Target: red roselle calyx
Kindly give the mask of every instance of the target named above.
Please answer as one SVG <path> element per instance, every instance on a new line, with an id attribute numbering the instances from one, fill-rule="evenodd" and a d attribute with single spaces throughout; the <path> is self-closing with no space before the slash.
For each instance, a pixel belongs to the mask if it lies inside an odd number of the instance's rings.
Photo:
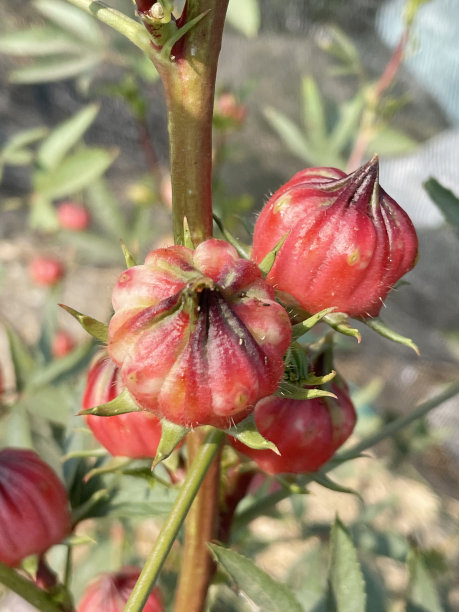
<path id="1" fill-rule="evenodd" d="M 77 608 L 77 612 L 122 612 L 126 604 L 140 574 L 140 569 L 135 567 L 127 567 L 118 572 L 102 574 L 96 577 L 94 581 L 89 584 Z M 143 608 L 143 612 L 164 612 L 161 593 L 156 586 L 149 596 Z"/>
<path id="2" fill-rule="evenodd" d="M 147 255 L 144 265 L 135 266 L 122 273 L 114 289 L 112 298 L 115 314 L 110 322 L 108 350 L 111 357 L 121 368 L 123 382 L 140 406 L 175 423 L 186 426 L 209 425 L 225 427 L 244 418 L 259 399 L 273 393 L 284 371 L 283 356 L 291 340 L 291 327 L 286 310 L 275 302 L 272 288 L 262 279 L 258 266 L 239 257 L 234 247 L 221 240 L 211 239 L 200 244 L 194 251 L 184 246 L 175 246 L 154 250 Z"/>
<path id="3" fill-rule="evenodd" d="M 98 441 L 114 456 L 122 456 L 134 458 L 155 457 L 162 431 L 160 421 L 153 414 L 146 412 L 133 412 L 129 413 L 105 417 L 90 415 L 85 416 L 87 424 Z M 119 395 L 124 388 L 119 367 L 109 359 L 106 350 L 95 357 L 88 373 L 87 383 L 82 403 L 83 409 L 89 409 L 95 406 L 109 402 Z"/>
<path id="4" fill-rule="evenodd" d="M 340 378 L 332 383 L 330 389 L 337 397 L 323 397 L 307 400 L 288 399 L 275 396 L 267 397 L 257 403 L 254 412 L 257 427 L 261 434 L 276 445 L 280 453 L 280 456 L 269 450 L 254 450 L 232 438 L 231 443 L 240 451 L 254 460 L 261 469 L 271 474 L 284 473 L 303 473 L 316 471 L 327 462 L 352 433 L 356 420 L 356 413 L 346 385 Z"/>
<path id="5" fill-rule="evenodd" d="M 0 451 L 0 561 L 12 567 L 31 554 L 40 554 L 61 541 L 71 532 L 71 521 L 66 490 L 54 471 L 34 451 L 23 449 L 7 448 Z"/>
<path id="6" fill-rule="evenodd" d="M 372 160 L 349 175 L 335 168 L 308 168 L 298 173 L 272 196 L 262 211 L 255 226 L 252 257 L 258 263 L 288 233 L 286 238 L 266 279 L 276 288 L 292 296 L 302 308 L 313 314 L 329 306 L 355 317 L 372 317 L 377 316 L 389 291 L 399 279 L 415 265 L 418 246 L 416 233 L 408 215 L 378 184 L 379 168 L 378 159 L 376 155 Z"/>

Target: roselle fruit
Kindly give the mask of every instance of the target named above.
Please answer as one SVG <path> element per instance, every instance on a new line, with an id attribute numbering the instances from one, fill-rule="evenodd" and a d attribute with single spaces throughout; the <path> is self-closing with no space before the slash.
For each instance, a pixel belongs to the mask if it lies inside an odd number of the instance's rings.
<path id="1" fill-rule="evenodd" d="M 134 458 L 155 457 L 162 430 L 159 419 L 151 413 L 144 412 L 133 412 L 106 417 L 90 415 L 84 416 L 87 424 L 98 441 L 114 456 L 122 456 Z M 83 409 L 88 409 L 101 404 L 109 402 L 119 395 L 124 389 L 119 368 L 108 356 L 107 352 L 103 351 L 94 360 L 88 373 L 87 382 L 82 402 Z"/>
<path id="2" fill-rule="evenodd" d="M 43 286 L 51 286 L 55 285 L 61 280 L 64 275 L 64 266 L 60 260 L 51 256 L 37 256 L 32 259 L 28 269 L 30 278 L 35 284 Z"/>
<path id="3" fill-rule="evenodd" d="M 254 410 L 255 422 L 260 433 L 276 445 L 280 453 L 280 456 L 269 450 L 258 450 L 250 448 L 235 439 L 230 439 L 233 446 L 256 462 L 261 469 L 270 474 L 285 473 L 293 473 L 298 474 L 316 471 L 331 458 L 339 447 L 345 442 L 352 432 L 356 422 L 356 413 L 345 382 L 340 379 L 331 384 L 331 391 L 336 395 L 336 399 L 329 397 L 321 397 L 307 400 L 289 399 L 276 396 L 267 397 L 259 401 Z"/>
<path id="4" fill-rule="evenodd" d="M 153 250 L 146 257 L 145 264 L 132 267 L 121 274 L 113 292 L 112 300 L 115 313 L 110 322 L 108 349 L 110 356 L 120 368 L 123 382 L 140 406 L 174 423 L 189 427 L 206 424 L 218 427 L 227 427 L 248 415 L 257 401 L 275 391 L 284 371 L 283 356 L 290 343 L 291 327 L 286 310 L 274 301 L 274 290 L 263 280 L 256 264 L 239 257 L 235 248 L 222 240 L 210 239 L 200 244 L 194 251 L 184 246 L 175 246 Z"/>
<path id="5" fill-rule="evenodd" d="M 378 184 L 379 164 L 376 155 L 372 160 L 349 175 L 335 168 L 308 168 L 298 173 L 272 196 L 263 209 L 255 225 L 252 258 L 259 264 L 268 252 L 287 234 L 286 238 L 267 277 L 268 282 L 278 290 L 291 295 L 302 308 L 311 313 L 330 307 L 354 317 L 373 317 L 377 316 L 389 291 L 399 279 L 415 265 L 418 247 L 416 232 L 408 216 Z"/>
<path id="6" fill-rule="evenodd" d="M 31 554 L 40 554 L 61 541 L 71 532 L 71 521 L 66 490 L 54 471 L 33 451 L 25 449 L 7 448 L 0 451 L 0 561 L 12 567 Z"/>
<path id="7" fill-rule="evenodd" d="M 86 207 L 76 202 L 66 201 L 58 205 L 57 214 L 59 224 L 62 229 L 67 229 L 75 231 L 84 231 L 90 225 L 90 215 Z"/>
<path id="8" fill-rule="evenodd" d="M 137 581 L 141 570 L 135 567 L 127 567 L 115 573 L 107 573 L 98 575 L 87 587 L 77 608 L 77 612 L 122 612 Z M 156 586 L 149 596 L 143 608 L 143 612 L 164 612 L 161 592 Z"/>

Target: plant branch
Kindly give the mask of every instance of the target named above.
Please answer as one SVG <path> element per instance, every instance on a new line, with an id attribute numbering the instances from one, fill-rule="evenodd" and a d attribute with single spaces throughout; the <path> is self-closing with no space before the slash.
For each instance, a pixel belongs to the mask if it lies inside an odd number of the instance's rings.
<path id="1" fill-rule="evenodd" d="M 211 428 L 200 448 L 174 503 L 172 509 L 163 526 L 123 612 L 141 612 L 145 604 L 174 541 L 208 470 L 219 450 L 224 439 L 224 432 Z"/>
<path id="2" fill-rule="evenodd" d="M 43 612 L 63 612 L 63 608 L 52 600 L 49 594 L 40 588 L 28 579 L 21 575 L 12 568 L 0 562 L 0 582 L 8 588 L 16 593 L 33 606 Z"/>
<path id="3" fill-rule="evenodd" d="M 219 501 L 220 469 L 220 454 L 218 454 L 212 463 L 186 518 L 185 527 L 185 534 L 182 557 L 182 566 L 176 594 L 174 608 L 175 612 L 200 612 L 204 607 L 208 589 L 215 570 L 215 565 L 208 547 L 208 543 L 216 538 Z M 198 430 L 188 435 L 187 442 L 188 464 L 191 465 L 201 446 L 203 439 L 203 432 Z"/>
<path id="4" fill-rule="evenodd" d="M 121 12 L 106 5 L 98 0 L 67 0 L 68 2 L 81 9 L 112 28 L 127 38 L 150 58 L 152 52 L 151 39 L 148 33 L 140 23 Z"/>
<path id="5" fill-rule="evenodd" d="M 392 436 L 400 430 L 414 422 L 416 420 L 425 416 L 435 408 L 459 393 L 459 383 L 454 383 L 437 396 L 421 404 L 411 412 L 396 419 L 374 434 L 366 438 L 343 453 L 338 454 L 335 458 L 324 464 L 320 470 L 320 474 L 324 474 L 337 467 L 338 462 L 353 458 L 382 441 Z M 291 494 L 290 490 L 283 488 L 267 496 L 257 500 L 243 511 L 236 515 L 233 527 L 237 529 L 242 527 L 271 508 Z M 302 479 L 302 486 L 306 486 L 310 482 L 314 480 L 314 473 Z"/>

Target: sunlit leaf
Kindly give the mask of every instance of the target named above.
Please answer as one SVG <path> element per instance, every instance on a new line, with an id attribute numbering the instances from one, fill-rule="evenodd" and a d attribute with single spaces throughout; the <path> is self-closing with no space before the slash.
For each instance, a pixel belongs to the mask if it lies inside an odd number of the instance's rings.
<path id="1" fill-rule="evenodd" d="M 260 10 L 258 0 L 230 0 L 227 11 L 227 19 L 230 24 L 248 37 L 252 37 L 257 35 L 260 25 Z"/>
<path id="2" fill-rule="evenodd" d="M 37 161 L 41 167 L 49 170 L 54 169 L 58 166 L 70 149 L 79 142 L 85 132 L 93 122 L 99 110 L 98 104 L 90 104 L 83 108 L 69 119 L 57 126 L 41 144 L 37 152 Z"/>
<path id="3" fill-rule="evenodd" d="M 406 612 L 443 612 L 443 607 L 431 576 L 426 568 L 425 563 L 420 553 L 412 549 L 408 556 L 407 561 L 410 579 L 409 580 L 409 592 Z"/>
<path id="4" fill-rule="evenodd" d="M 285 115 L 272 107 L 265 107 L 264 114 L 269 123 L 281 138 L 284 143 L 293 154 L 306 161 L 312 160 L 314 156 L 311 146 L 306 140 L 302 133 L 302 129 L 292 121 Z"/>
<path id="5" fill-rule="evenodd" d="M 303 119 L 308 137 L 316 146 L 326 146 L 327 131 L 326 120 L 324 109 L 324 102 L 317 84 L 313 77 L 304 77 L 302 82 Z"/>
<path id="6" fill-rule="evenodd" d="M 357 554 L 349 534 L 339 519 L 337 517 L 331 531 L 331 560 L 329 572 L 329 582 L 328 605 L 327 610 L 335 612 L 366 612 L 366 598 L 363 575 L 357 558 Z"/>
<path id="7" fill-rule="evenodd" d="M 94 69 L 98 64 L 101 58 L 96 55 L 92 54 L 83 55 L 80 54 L 76 55 L 64 55 L 56 57 L 44 59 L 12 70 L 9 76 L 10 83 L 27 84 L 59 81 L 65 79 L 73 78 L 82 73 Z"/>
<path id="8" fill-rule="evenodd" d="M 239 590 L 260 610 L 264 612 L 301 612 L 302 609 L 291 590 L 285 585 L 276 581 L 258 567 L 249 559 L 231 550 L 215 544 L 208 544 L 218 563 L 226 572 Z"/>
<path id="9" fill-rule="evenodd" d="M 255 419 L 253 413 L 242 421 L 227 430 L 227 434 L 235 438 L 247 446 L 259 450 L 271 450 L 278 454 L 280 454 L 275 444 L 263 437 L 256 427 Z"/>
<path id="10" fill-rule="evenodd" d="M 0 52 L 14 56 L 31 57 L 62 54 L 75 54 L 84 50 L 81 43 L 71 38 L 66 34 L 57 28 L 48 26 L 42 27 L 33 27 L 29 29 L 13 32 L 0 37 Z"/>
<path id="11" fill-rule="evenodd" d="M 65 2 L 58 0 L 36 0 L 34 4 L 37 10 L 55 24 L 68 32 L 76 38 L 86 42 L 95 47 L 100 47 L 104 38 L 101 30 L 95 19 L 81 10 Z"/>

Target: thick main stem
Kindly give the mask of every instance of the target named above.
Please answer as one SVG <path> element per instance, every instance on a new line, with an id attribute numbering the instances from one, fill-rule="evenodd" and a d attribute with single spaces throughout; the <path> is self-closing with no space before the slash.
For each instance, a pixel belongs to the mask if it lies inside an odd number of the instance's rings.
<path id="1" fill-rule="evenodd" d="M 157 67 L 163 80 L 167 98 L 173 207 L 173 226 L 175 243 L 183 242 L 183 221 L 185 216 L 195 245 L 212 236 L 212 196 L 211 187 L 212 165 L 212 120 L 216 72 L 228 0 L 188 0 L 182 17 L 187 23 L 200 15 L 205 15 L 172 49 L 171 61 L 158 63 Z"/>
<path id="2" fill-rule="evenodd" d="M 185 535 L 182 559 L 182 566 L 176 595 L 174 608 L 175 612 L 200 612 L 204 607 L 207 595 L 208 588 L 213 576 L 215 567 L 207 546 L 208 542 L 216 538 L 219 500 L 220 466 L 220 454 L 216 456 L 210 467 L 186 518 L 185 525 Z M 190 467 L 203 442 L 203 433 L 199 430 L 188 435 L 187 442 L 188 464 Z"/>

